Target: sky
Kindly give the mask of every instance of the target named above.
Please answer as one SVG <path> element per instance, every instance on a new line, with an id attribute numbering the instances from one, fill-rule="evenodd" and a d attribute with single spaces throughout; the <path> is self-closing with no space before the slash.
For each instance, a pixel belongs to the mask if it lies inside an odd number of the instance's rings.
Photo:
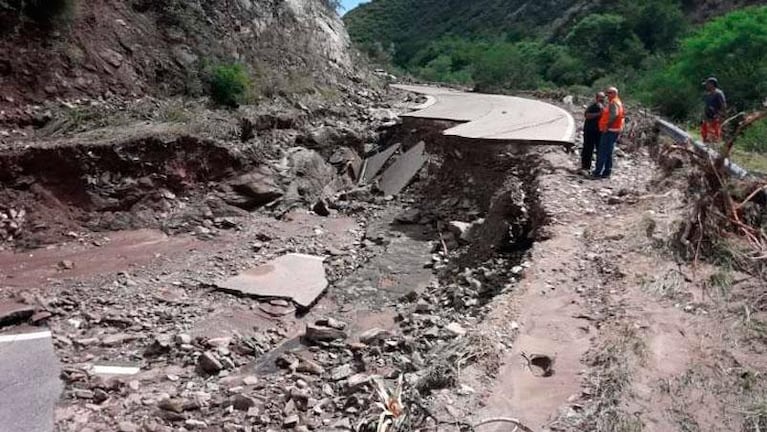
<path id="1" fill-rule="evenodd" d="M 358 4 L 367 2 L 367 0 L 343 0 L 341 1 L 343 9 L 341 12 L 342 14 L 347 11 L 350 10 L 358 5 Z"/>

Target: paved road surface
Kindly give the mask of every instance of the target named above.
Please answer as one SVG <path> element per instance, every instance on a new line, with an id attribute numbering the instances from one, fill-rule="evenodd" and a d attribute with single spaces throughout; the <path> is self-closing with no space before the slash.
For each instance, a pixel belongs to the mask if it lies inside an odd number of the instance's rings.
<path id="1" fill-rule="evenodd" d="M 54 427 L 54 409 L 62 389 L 59 379 L 59 362 L 54 352 L 50 332 L 33 329 L 28 333 L 4 334 L 0 333 L 0 432 L 51 432 Z"/>
<path id="2" fill-rule="evenodd" d="M 525 142 L 572 143 L 575 135 L 575 123 L 573 117 L 565 110 L 550 104 L 535 100 L 509 96 L 462 92 L 444 88 L 408 85 L 392 85 L 393 88 L 426 95 L 430 100 L 413 112 L 402 115 L 408 117 L 458 121 L 466 123 L 445 131 L 444 135 L 468 138 Z"/>

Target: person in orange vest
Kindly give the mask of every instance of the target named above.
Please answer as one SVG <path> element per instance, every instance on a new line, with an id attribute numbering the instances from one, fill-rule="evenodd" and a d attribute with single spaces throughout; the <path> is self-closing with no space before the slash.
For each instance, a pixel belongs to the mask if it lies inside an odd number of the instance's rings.
<path id="1" fill-rule="evenodd" d="M 618 88 L 613 87 L 609 87 L 606 92 L 608 101 L 603 110 L 599 122 L 599 129 L 602 133 L 597 155 L 596 170 L 591 174 L 595 178 L 608 178 L 612 175 L 613 155 L 615 145 L 625 125 L 625 111 L 624 106 L 619 96 Z"/>

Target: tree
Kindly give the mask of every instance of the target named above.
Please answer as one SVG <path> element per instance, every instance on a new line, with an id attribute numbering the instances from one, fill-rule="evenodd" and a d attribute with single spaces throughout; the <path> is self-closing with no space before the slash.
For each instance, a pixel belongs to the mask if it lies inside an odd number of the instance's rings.
<path id="1" fill-rule="evenodd" d="M 626 67 L 638 67 L 647 54 L 643 47 L 641 42 L 622 16 L 611 14 L 592 14 L 587 16 L 575 25 L 564 41 L 573 54 L 577 56 L 586 64 L 590 66 L 590 74 L 595 78 Z"/>
<path id="2" fill-rule="evenodd" d="M 665 66 L 658 68 L 645 79 L 642 87 L 646 89 L 646 101 L 659 108 L 666 114 L 681 118 L 693 115 L 701 105 L 701 81 L 708 76 L 716 76 L 728 97 L 729 104 L 740 110 L 758 107 L 767 95 L 767 6 L 741 9 L 711 21 L 682 41 L 679 53 L 671 58 Z"/>
<path id="3" fill-rule="evenodd" d="M 643 43 L 645 48 L 651 52 L 667 51 L 675 48 L 680 36 L 686 31 L 687 25 L 686 19 L 678 0 L 649 0 L 640 2 L 632 1 L 628 3 L 637 9 L 626 14 L 628 23 L 632 30 Z"/>

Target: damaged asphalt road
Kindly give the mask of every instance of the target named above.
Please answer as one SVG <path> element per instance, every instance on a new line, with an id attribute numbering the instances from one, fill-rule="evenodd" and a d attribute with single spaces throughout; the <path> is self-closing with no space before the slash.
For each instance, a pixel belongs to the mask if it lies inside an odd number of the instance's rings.
<path id="1" fill-rule="evenodd" d="M 626 177 L 616 180 L 619 186 L 585 183 L 565 169 L 572 160 L 558 148 L 505 145 L 478 147 L 439 138 L 447 125 L 415 122 L 389 134 L 391 142 L 371 152 L 365 162 L 348 153 L 328 152 L 327 160 L 305 149 L 288 148 L 259 167 L 248 166 L 227 175 L 223 189 L 196 173 L 183 178 L 194 181 L 162 195 L 171 206 L 121 210 L 150 222 L 139 231 L 93 232 L 76 225 L 66 241 L 26 252 L 0 251 L 6 289 L 2 297 L 16 302 L 2 322 L 9 333 L 26 324 L 48 329 L 60 365 L 50 364 L 64 387 L 55 409 L 56 431 L 160 431 L 183 430 L 240 431 L 314 430 L 349 431 L 374 425 L 380 417 L 378 387 L 393 389 L 401 378 L 407 420 L 424 429 L 453 418 L 468 424 L 513 413 L 536 431 L 548 424 L 586 424 L 593 391 L 582 384 L 582 358 L 595 339 L 597 322 L 584 324 L 582 316 L 606 317 L 589 287 L 596 283 L 614 283 L 615 269 L 602 269 L 604 282 L 583 271 L 593 260 L 581 253 L 591 214 L 620 209 L 637 198 L 633 183 L 647 181 L 648 161 L 641 156 L 623 156 Z M 152 221 L 180 215 L 185 228 L 168 234 L 155 228 Z M 213 213 L 216 199 L 239 209 L 225 216 Z M 102 220 L 107 210 L 84 206 L 78 210 Z M 179 169 L 194 157 L 183 156 L 171 166 Z M 32 395 L 42 386 L 27 384 L 26 394 Z M 211 212 L 194 209 L 203 202 Z M 40 217 L 33 210 L 23 217 Z"/>
<path id="2" fill-rule="evenodd" d="M 502 221 L 501 231 L 510 233 L 493 239 L 499 228 L 482 230 L 483 215 L 504 210 L 509 204 L 497 196 L 502 188 L 521 188 L 527 181 L 517 156 L 498 157 L 468 150 L 456 158 L 455 151 L 407 138 L 380 152 L 356 169 L 354 160 L 334 155 L 330 165 L 304 150 L 290 150 L 267 169 L 249 169 L 246 162 L 236 162 L 249 174 L 232 176 L 231 189 L 205 191 L 206 171 L 191 165 L 197 156 L 183 154 L 164 165 L 183 175 L 158 196 L 170 205 L 134 208 L 119 203 L 120 210 L 67 201 L 74 210 L 102 222 L 122 212 L 134 221 L 141 214 L 144 231 L 90 233 L 72 224 L 66 241 L 29 253 L 23 262 L 14 251 L 0 252 L 4 275 L 12 288 L 5 294 L 31 309 L 5 325 L 28 323 L 51 328 L 64 388 L 55 416 L 58 430 L 169 430 L 173 428 L 223 430 L 316 429 L 345 430 L 376 417 L 374 379 L 404 377 L 406 388 L 428 400 L 431 391 L 456 386 L 455 360 L 465 365 L 488 360 L 472 354 L 477 347 L 495 351 L 488 339 L 470 334 L 493 295 L 513 289 L 523 251 L 468 253 L 473 240 L 489 246 L 527 242 L 528 220 Z M 172 236 L 151 230 L 167 210 L 171 219 L 201 202 L 213 209 L 211 196 L 245 209 L 255 201 L 238 201 L 233 194 L 252 200 L 270 194 L 274 203 L 255 213 L 204 214 L 180 219 L 187 227 Z M 534 191 L 510 194 L 520 199 L 515 208 L 534 206 Z M 485 182 L 473 195 L 464 182 L 502 174 L 500 178 Z M 21 229 L 30 229 L 46 213 L 32 209 Z M 130 183 L 134 201 L 154 176 L 149 174 L 146 180 Z M 90 197 L 112 198 L 120 189 L 98 187 Z M 119 161 L 122 176 L 133 171 L 147 173 L 146 168 Z M 478 261 L 456 273 L 456 263 L 469 256 Z M 127 152 L 157 152 L 137 141 Z M 61 192 L 47 179 L 38 182 L 54 196 Z M 114 167 L 111 174 L 98 173 L 99 182 L 118 180 Z M 77 164 L 77 155 L 59 151 L 66 164 Z M 458 177 L 454 165 L 474 159 Z M 340 194 L 320 185 L 344 185 Z M 226 150 L 211 147 L 207 151 L 226 156 Z M 31 239 L 21 230 L 14 237 Z M 488 157 L 497 167 L 488 170 Z M 428 421 L 422 412 L 413 418 Z"/>

